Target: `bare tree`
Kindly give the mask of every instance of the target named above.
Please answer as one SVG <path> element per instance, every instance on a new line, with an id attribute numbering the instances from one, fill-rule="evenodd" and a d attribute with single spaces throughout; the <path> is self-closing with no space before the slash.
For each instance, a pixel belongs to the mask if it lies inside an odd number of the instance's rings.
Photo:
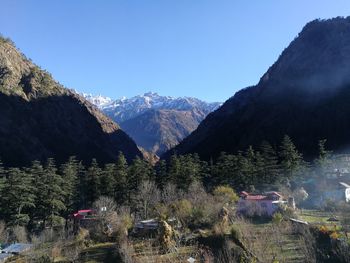
<path id="1" fill-rule="evenodd" d="M 178 190 L 174 184 L 170 183 L 168 183 L 163 189 L 163 190 L 161 193 L 161 200 L 162 202 L 167 204 L 172 203 L 178 200 L 183 198 L 183 192 Z"/>
<path id="2" fill-rule="evenodd" d="M 142 218 L 147 219 L 151 214 L 151 209 L 155 207 L 160 201 L 161 194 L 154 181 L 143 181 L 139 187 L 137 192 L 136 201 L 137 206 L 139 209 Z"/>
<path id="3" fill-rule="evenodd" d="M 8 233 L 5 222 L 1 221 L 0 222 L 0 243 L 6 243 L 8 240 Z"/>
<path id="4" fill-rule="evenodd" d="M 27 231 L 25 227 L 16 225 L 11 230 L 12 234 L 12 238 L 11 239 L 18 242 L 25 243 L 28 241 L 28 235 Z"/>

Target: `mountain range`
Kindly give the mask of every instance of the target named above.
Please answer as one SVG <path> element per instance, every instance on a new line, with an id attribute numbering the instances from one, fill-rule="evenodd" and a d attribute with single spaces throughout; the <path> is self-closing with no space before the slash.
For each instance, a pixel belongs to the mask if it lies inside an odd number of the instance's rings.
<path id="1" fill-rule="evenodd" d="M 161 96 L 156 93 L 149 92 L 128 99 L 124 97 L 120 99 L 116 100 L 100 95 L 96 96 L 82 93 L 84 97 L 103 111 L 108 116 L 118 123 L 126 133 L 132 137 L 139 146 L 152 153 L 159 155 L 177 145 L 180 141 L 191 133 L 208 114 L 219 107 L 221 103 L 208 103 L 195 98 L 185 97 L 176 98 L 168 96 Z"/>
<path id="2" fill-rule="evenodd" d="M 337 18 L 326 20 L 316 20 L 308 23 L 261 78 L 258 84 L 244 89 L 238 92 L 224 103 L 219 109 L 208 115 L 195 131 L 172 150 L 166 153 L 163 157 L 168 157 L 173 153 L 183 154 L 196 152 L 204 159 L 216 158 L 222 152 L 234 153 L 240 150 L 244 150 L 251 145 L 257 148 L 263 140 L 269 141 L 274 146 L 279 145 L 284 135 L 288 134 L 306 157 L 312 157 L 318 154 L 318 140 L 327 139 L 326 147 L 336 152 L 349 152 L 350 142 L 349 131 L 350 127 L 350 18 Z"/>
<path id="3" fill-rule="evenodd" d="M 98 110 L 95 106 L 73 91 L 65 88 L 53 79 L 49 73 L 41 69 L 24 56 L 14 45 L 10 40 L 0 37 L 0 158 L 6 166 L 25 166 L 36 160 L 43 161 L 49 158 L 54 158 L 58 162 L 64 162 L 71 156 L 86 162 L 90 162 L 92 158 L 96 158 L 102 163 L 115 161 L 120 150 L 129 161 L 137 156 L 141 156 L 141 153 L 131 138 L 125 133 L 110 119 Z"/>

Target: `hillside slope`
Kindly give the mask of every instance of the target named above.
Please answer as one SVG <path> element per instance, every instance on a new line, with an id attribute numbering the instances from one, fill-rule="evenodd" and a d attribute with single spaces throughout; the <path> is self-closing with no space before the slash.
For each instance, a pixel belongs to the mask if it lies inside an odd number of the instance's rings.
<path id="1" fill-rule="evenodd" d="M 316 20 L 307 24 L 299 35 L 282 53 L 275 64 L 266 72 L 257 85 L 242 90 L 238 92 L 216 111 L 208 115 L 195 131 L 174 149 L 163 156 L 168 157 L 172 152 L 183 153 L 197 152 L 204 158 L 216 157 L 220 152 L 225 151 L 230 153 L 245 149 L 250 145 L 257 146 L 265 139 L 275 145 L 279 144 L 284 134 L 290 135 L 300 150 L 308 157 L 314 156 L 317 152 L 317 143 L 319 139 L 328 138 L 327 144 L 329 148 L 338 152 L 348 152 L 350 148 L 350 137 L 348 133 L 350 126 L 350 18 L 336 18 L 328 20 Z"/>
<path id="2" fill-rule="evenodd" d="M 152 152 L 158 154 L 162 153 L 177 145 L 182 139 L 189 135 L 192 131 L 196 129 L 201 120 L 207 115 L 201 111 L 193 109 L 195 110 L 184 111 L 176 110 L 150 110 L 132 119 L 126 121 L 121 124 L 126 133 L 132 137 L 137 143 L 139 146 Z"/>
<path id="3" fill-rule="evenodd" d="M 0 157 L 4 164 L 10 166 L 28 165 L 32 160 L 44 160 L 49 157 L 53 157 L 59 162 L 65 161 L 70 156 L 74 155 L 79 159 L 89 162 L 92 158 L 96 158 L 102 163 L 109 162 L 115 160 L 119 151 L 123 152 L 129 160 L 141 155 L 135 143 L 111 120 L 104 115 L 93 105 L 72 91 L 66 89 L 52 79 L 50 75 L 39 68 L 27 59 L 16 49 L 11 41 L 0 37 Z"/>
<path id="4" fill-rule="evenodd" d="M 134 139 L 138 146 L 143 148 L 150 153 L 160 155 L 171 148 L 175 146 L 183 139 L 190 134 L 209 113 L 219 107 L 220 103 L 208 103 L 195 98 L 185 97 L 176 98 L 168 96 L 161 96 L 156 93 L 149 92 L 142 95 L 135 96 L 129 99 L 125 98 L 119 99 L 114 101 L 108 97 L 100 96 L 93 96 L 90 94 L 81 94 L 88 100 L 93 103 L 102 110 L 105 114 L 119 123 L 123 130 Z"/>

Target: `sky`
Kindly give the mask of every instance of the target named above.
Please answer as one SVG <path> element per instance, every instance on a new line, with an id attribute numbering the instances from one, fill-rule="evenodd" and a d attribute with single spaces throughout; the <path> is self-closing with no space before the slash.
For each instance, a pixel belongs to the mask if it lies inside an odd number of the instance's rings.
<path id="1" fill-rule="evenodd" d="M 350 15 L 350 0 L 344 0 L 163 0 L 0 0 L 0 34 L 13 40 L 18 48 L 38 65 L 52 74 L 55 79 L 65 86 L 83 92 L 108 96 L 113 98 L 130 97 L 150 91 L 156 92 L 162 95 L 196 97 L 210 102 L 226 100 L 239 90 L 257 83 L 260 78 L 277 59 L 279 55 L 298 34 L 306 23 L 317 18 L 322 19 Z"/>

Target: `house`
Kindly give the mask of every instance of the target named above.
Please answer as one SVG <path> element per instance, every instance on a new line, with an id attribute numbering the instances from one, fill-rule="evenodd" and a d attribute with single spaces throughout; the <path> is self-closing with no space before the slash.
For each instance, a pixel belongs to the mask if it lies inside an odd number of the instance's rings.
<path id="1" fill-rule="evenodd" d="M 321 207 L 325 205 L 330 202 L 336 202 L 334 203 L 345 202 L 350 202 L 350 185 L 342 181 L 338 179 L 331 179 L 321 180 L 312 184 L 311 183 L 312 189 L 309 185 L 310 191 L 310 196 L 307 203 L 314 207 Z"/>
<path id="2" fill-rule="evenodd" d="M 94 217 L 95 217 L 96 213 L 94 210 L 90 209 L 86 209 L 84 210 L 79 210 L 71 215 L 71 217 L 75 219 L 75 220 L 79 220 L 90 219 Z"/>
<path id="3" fill-rule="evenodd" d="M 331 187 L 333 186 L 329 185 L 329 188 L 323 191 L 320 196 L 320 202 L 323 203 L 329 200 L 331 201 L 338 202 L 342 201 L 349 202 L 350 200 L 350 185 L 347 184 L 343 182 L 338 182 L 335 186 Z"/>
<path id="4" fill-rule="evenodd" d="M 287 204 L 287 201 L 284 201 L 282 195 L 277 192 L 268 192 L 261 194 L 251 194 L 244 191 L 240 193 L 240 198 L 238 204 L 237 213 L 243 215 L 251 216 L 255 215 L 259 215 L 271 216 L 279 209 L 282 204 Z"/>
<path id="5" fill-rule="evenodd" d="M 77 233 L 79 227 L 88 227 L 93 226 L 93 225 L 96 220 L 97 214 L 95 210 L 91 209 L 82 209 L 84 210 L 79 210 L 76 212 L 70 215 L 67 222 L 67 226 L 66 226 L 68 231 L 72 231 L 73 233 Z"/>

